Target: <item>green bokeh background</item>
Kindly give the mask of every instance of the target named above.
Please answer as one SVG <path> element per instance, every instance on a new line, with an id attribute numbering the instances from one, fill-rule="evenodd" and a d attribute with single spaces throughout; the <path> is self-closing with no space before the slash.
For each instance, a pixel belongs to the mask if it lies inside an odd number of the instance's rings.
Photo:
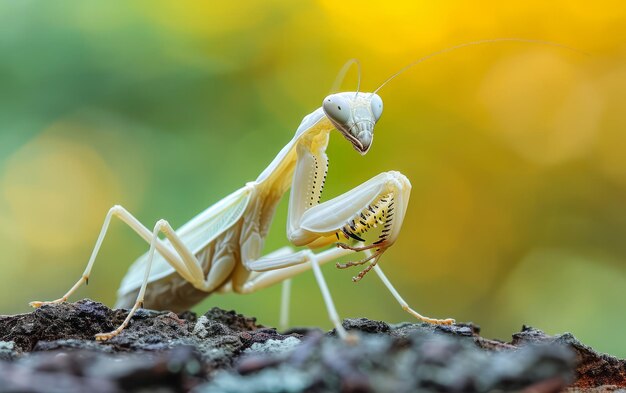
<path id="1" fill-rule="evenodd" d="M 339 136 L 333 134 L 328 151 L 331 161 L 325 199 L 355 186 L 382 171 L 399 169 L 413 182 L 412 198 L 401 237 L 379 262 L 402 295 L 423 314 L 479 323 L 485 335 L 506 339 L 525 322 L 553 333 L 568 331 L 599 350 L 626 357 L 626 207 L 626 8 L 618 1 L 595 4 L 565 1 L 488 4 L 413 2 L 313 1 L 179 2 L 43 2 L 0 1 L 0 314 L 26 312 L 28 301 L 57 298 L 79 277 L 90 253 L 107 209 L 121 203 L 149 227 L 161 217 L 177 226 L 259 174 L 292 135 L 303 117 L 319 106 L 345 60 L 356 56 L 363 63 L 362 88 L 372 91 L 390 74 L 421 55 L 456 44 L 485 38 L 514 37 L 555 41 L 590 54 L 536 44 L 502 43 L 466 48 L 428 60 L 380 91 L 386 107 L 369 154 L 362 158 Z M 350 279 L 354 273 L 323 268 L 341 315 L 397 321 L 410 320 L 373 274 L 355 286 Z M 133 260 L 148 247 L 124 225 L 114 223 L 96 264 L 89 286 L 78 294 L 112 305 L 119 282 Z M 201 312 L 214 305 L 257 316 L 262 324 L 277 324 L 280 287 L 274 287 L 252 295 L 210 296 L 194 310 Z M 293 281 L 292 324 L 330 326 L 317 286 L 309 272 Z M 282 202 L 266 246 L 269 251 L 285 245 L 286 203 Z M 342 86 L 354 91 L 356 76 L 351 72 Z"/>

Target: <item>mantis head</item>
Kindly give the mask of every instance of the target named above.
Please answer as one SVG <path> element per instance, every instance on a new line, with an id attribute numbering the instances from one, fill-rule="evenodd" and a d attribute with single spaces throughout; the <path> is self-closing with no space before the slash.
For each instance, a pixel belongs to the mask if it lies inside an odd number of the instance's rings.
<path id="1" fill-rule="evenodd" d="M 361 70 L 360 63 L 355 59 L 349 60 L 344 66 L 336 79 L 334 89 L 339 86 L 349 68 L 355 63 L 358 67 L 358 77 L 357 92 L 348 92 L 332 94 L 326 97 L 323 102 L 323 109 L 326 115 L 335 127 L 341 132 L 344 137 L 350 141 L 355 149 L 362 155 L 367 153 L 372 143 L 374 126 L 382 114 L 382 99 L 376 93 L 391 81 L 416 65 L 438 55 L 469 46 L 505 42 L 517 42 L 547 45 L 587 54 L 578 50 L 555 42 L 539 40 L 518 38 L 494 38 L 475 41 L 464 43 L 433 52 L 414 61 L 390 76 L 377 88 L 371 93 L 359 93 Z"/>
<path id="2" fill-rule="evenodd" d="M 382 114 L 383 106 L 382 99 L 376 93 L 362 93 L 349 92 L 345 93 L 339 93 L 330 95 L 325 98 L 322 105 L 324 112 L 331 122 L 353 146 L 361 155 L 365 155 L 368 151 L 372 143 L 373 138 L 374 126 L 380 118 Z"/>

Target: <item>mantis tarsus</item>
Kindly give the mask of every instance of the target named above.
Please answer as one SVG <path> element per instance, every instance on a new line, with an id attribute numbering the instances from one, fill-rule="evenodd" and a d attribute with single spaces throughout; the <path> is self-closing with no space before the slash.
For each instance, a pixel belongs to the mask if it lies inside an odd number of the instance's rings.
<path id="1" fill-rule="evenodd" d="M 214 292 L 250 293 L 283 281 L 283 300 L 281 322 L 285 322 L 290 278 L 312 268 L 322 293 L 329 315 L 338 335 L 343 338 L 347 337 L 320 269 L 321 265 L 355 252 L 365 252 L 365 259 L 336 266 L 342 268 L 370 263 L 353 280 L 358 281 L 372 268 L 404 310 L 423 321 L 438 324 L 453 324 L 453 319 L 432 319 L 421 315 L 408 306 L 377 264 L 378 259 L 398 238 L 408 203 L 411 185 L 408 179 L 399 172 L 393 171 L 382 173 L 351 190 L 330 200 L 320 203 L 329 161 L 325 152 L 331 131 L 336 128 L 362 156 L 371 148 L 375 123 L 381 118 L 383 103 L 377 91 L 390 80 L 412 66 L 437 54 L 470 45 L 504 40 L 538 42 L 533 40 L 499 39 L 472 42 L 436 52 L 410 64 L 388 79 L 372 93 L 352 92 L 332 94 L 325 98 L 321 107 L 305 117 L 292 138 L 257 179 L 224 198 L 175 231 L 166 220 L 159 220 L 151 231 L 125 209 L 117 205 L 109 210 L 84 273 L 72 288 L 61 298 L 50 302 L 30 302 L 34 307 L 66 301 L 88 278 L 112 218 L 117 217 L 129 226 L 150 245 L 149 251 L 138 259 L 130 268 L 119 289 L 116 307 L 132 307 L 123 323 L 113 331 L 96 335 L 97 340 L 107 340 L 119 334 L 128 324 L 138 307 L 182 311 Z M 263 256 L 263 245 L 276 207 L 281 197 L 291 186 L 286 236 L 292 244 L 310 248 L 298 251 L 285 247 Z M 311 250 L 327 246 L 336 242 L 337 247 L 315 253 Z M 366 244 L 366 236 L 375 233 L 379 236 Z M 357 244 L 338 243 L 341 238 Z M 166 240 L 158 238 L 162 232 Z"/>

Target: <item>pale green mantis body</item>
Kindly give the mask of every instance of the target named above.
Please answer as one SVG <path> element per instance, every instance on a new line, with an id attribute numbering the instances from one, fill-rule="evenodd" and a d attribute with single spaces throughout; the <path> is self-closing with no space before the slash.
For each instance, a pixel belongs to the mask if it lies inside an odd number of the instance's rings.
<path id="1" fill-rule="evenodd" d="M 304 118 L 293 137 L 257 179 L 224 198 L 175 231 L 166 220 L 159 220 L 151 231 L 120 205 L 109 210 L 84 274 L 62 298 L 48 302 L 31 302 L 34 307 L 66 301 L 88 278 L 112 218 L 117 217 L 129 226 L 150 245 L 150 249 L 131 266 L 118 291 L 117 307 L 132 307 L 123 323 L 114 331 L 96 335 L 97 340 L 106 340 L 118 335 L 128 324 L 138 307 L 184 311 L 213 292 L 251 293 L 280 282 L 284 282 L 281 312 L 281 324 L 285 325 L 288 306 L 290 278 L 312 269 L 323 296 L 329 315 L 338 335 L 343 338 L 347 337 L 320 269 L 321 265 L 355 252 L 364 252 L 367 256 L 359 261 L 336 265 L 342 268 L 370 263 L 353 281 L 358 281 L 372 268 L 403 309 L 421 321 L 437 324 L 453 324 L 454 319 L 434 319 L 422 316 L 411 308 L 395 289 L 377 263 L 378 259 L 398 238 L 409 201 L 411 184 L 405 176 L 395 171 L 382 173 L 351 190 L 330 200 L 320 203 L 329 162 L 325 152 L 331 131 L 336 128 L 362 156 L 371 148 L 375 125 L 381 117 L 383 104 L 376 92 L 392 79 L 409 68 L 433 56 L 466 46 L 503 41 L 514 41 L 544 44 L 571 49 L 562 45 L 544 41 L 502 38 L 462 44 L 432 53 L 408 65 L 390 77 L 372 93 L 352 92 L 333 94 L 325 98 L 322 106 Z M 278 202 L 291 186 L 287 227 L 287 237 L 293 245 L 310 248 L 299 251 L 286 247 L 263 256 L 263 245 Z M 355 246 L 337 242 L 341 237 L 358 242 Z M 336 247 L 315 253 L 311 250 L 322 248 L 336 242 Z M 376 240 L 366 241 L 367 235 L 377 234 Z M 161 232 L 166 240 L 158 239 Z"/>
<path id="2" fill-rule="evenodd" d="M 397 241 L 408 204 L 411 184 L 405 176 L 395 171 L 382 173 L 351 190 L 326 202 L 320 203 L 328 166 L 326 151 L 330 132 L 336 127 L 361 155 L 366 154 L 372 144 L 374 128 L 382 113 L 382 99 L 375 93 L 348 92 L 330 95 L 324 99 L 323 106 L 305 117 L 291 140 L 256 180 L 227 196 L 175 231 L 166 220 L 159 220 L 151 231 L 120 205 L 109 210 L 87 266 L 81 278 L 63 297 L 51 302 L 31 302 L 33 306 L 63 302 L 89 278 L 94 262 L 113 216 L 119 218 L 150 244 L 150 249 L 131 266 L 118 291 L 117 307 L 132 307 L 125 321 L 114 331 L 96 335 L 97 340 L 113 338 L 125 328 L 138 308 L 144 306 L 155 309 L 185 310 L 213 292 L 251 293 L 290 278 L 312 268 L 319 285 L 331 320 L 340 338 L 346 336 L 320 268 L 324 264 L 351 253 L 363 251 L 368 255 L 363 260 L 337 266 L 346 267 L 371 262 L 354 280 L 358 280 L 372 268 L 405 310 L 423 321 L 440 324 L 452 324 L 452 319 L 441 320 L 424 317 L 411 309 L 394 288 L 376 263 L 381 254 Z M 297 251 L 287 247 L 263 256 L 263 245 L 278 202 L 291 186 L 286 237 L 296 246 L 306 246 L 310 249 Z M 357 248 L 338 242 L 337 247 L 316 253 L 312 251 L 338 241 L 340 237 L 361 242 Z M 364 238 L 377 227 L 378 236 L 371 244 L 363 245 Z M 288 294 L 284 294 L 281 321 L 285 322 Z M 166 240 L 158 239 L 161 232 Z"/>

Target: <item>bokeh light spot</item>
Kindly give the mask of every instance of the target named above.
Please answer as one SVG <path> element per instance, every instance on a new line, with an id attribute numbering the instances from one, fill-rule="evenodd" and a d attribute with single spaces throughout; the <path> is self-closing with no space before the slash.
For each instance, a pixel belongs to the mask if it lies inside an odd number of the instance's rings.
<path id="1" fill-rule="evenodd" d="M 578 157 L 588 152 L 597 132 L 602 106 L 602 102 L 594 86 L 577 66 L 566 61 L 552 50 L 541 49 L 528 51 L 524 54 L 508 57 L 495 64 L 483 84 L 479 97 L 494 124 L 490 129 L 495 135 L 524 158 L 539 164 L 554 164 Z"/>
<path id="2" fill-rule="evenodd" d="M 11 235 L 33 249 L 55 253 L 63 252 L 84 242 L 92 241 L 97 230 L 95 226 L 103 217 L 108 207 L 107 202 L 119 187 L 104 161 L 92 147 L 55 134 L 45 131 L 17 151 L 8 159 L 1 177 L 2 194 L 13 222 L 13 228 L 3 228 Z"/>

